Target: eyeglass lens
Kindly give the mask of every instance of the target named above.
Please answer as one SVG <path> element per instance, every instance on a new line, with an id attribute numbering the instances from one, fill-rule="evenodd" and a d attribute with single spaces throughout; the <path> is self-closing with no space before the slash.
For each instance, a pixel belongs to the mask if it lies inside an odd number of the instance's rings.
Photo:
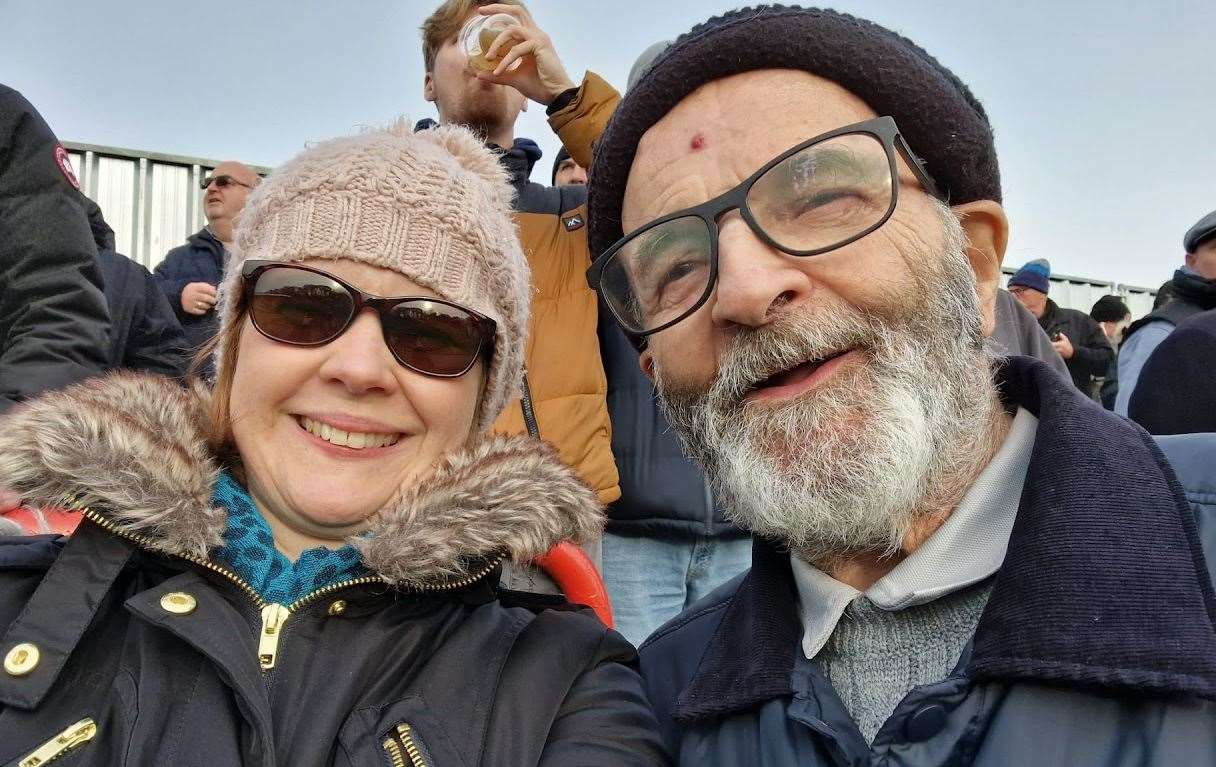
<path id="1" fill-rule="evenodd" d="M 782 160 L 754 181 L 746 195 L 745 204 L 753 225 L 781 249 L 799 254 L 829 250 L 880 224 L 889 213 L 895 196 L 890 157 L 882 141 L 869 133 L 856 133 L 834 137 L 812 145 Z M 641 230 L 625 240 L 605 263 L 600 290 L 622 320 L 633 332 L 646 332 L 679 320 L 702 300 L 711 286 L 713 238 L 709 225 L 700 215 L 687 215 Z"/>

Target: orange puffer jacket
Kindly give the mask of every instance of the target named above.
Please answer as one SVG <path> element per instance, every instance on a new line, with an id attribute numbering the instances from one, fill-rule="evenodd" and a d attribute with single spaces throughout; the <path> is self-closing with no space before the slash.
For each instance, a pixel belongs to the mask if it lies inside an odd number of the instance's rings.
<path id="1" fill-rule="evenodd" d="M 538 154 L 523 150 L 521 141 L 501 157 L 517 190 L 516 209 L 521 239 L 530 264 L 535 291 L 526 353 L 527 389 L 523 399 L 509 406 L 495 424 L 495 431 L 511 434 L 526 433 L 528 418 L 533 418 L 540 437 L 556 446 L 562 460 L 572 466 L 606 505 L 620 497 L 618 474 L 611 450 L 611 429 L 606 401 L 607 386 L 597 338 L 597 299 L 584 278 L 590 262 L 586 234 L 585 187 L 546 187 L 527 180 Z M 549 121 L 574 159 L 589 166 L 592 144 L 600 134 L 619 101 L 619 93 L 598 76 L 588 72 L 574 100 L 551 116 Z"/>

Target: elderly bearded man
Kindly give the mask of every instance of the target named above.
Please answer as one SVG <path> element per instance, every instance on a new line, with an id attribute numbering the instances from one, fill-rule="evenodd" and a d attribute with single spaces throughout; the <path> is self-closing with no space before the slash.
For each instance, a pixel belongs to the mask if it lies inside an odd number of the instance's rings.
<path id="1" fill-rule="evenodd" d="M 698 765 L 1191 765 L 1216 761 L 1216 605 L 1193 514 L 1175 472 L 1147 433 L 1102 409 L 1039 361 L 1017 356 L 997 362 L 984 350 L 1007 233 L 991 127 L 980 104 L 962 82 L 916 45 L 874 24 L 833 12 L 769 6 L 733 12 L 696 27 L 660 56 L 620 105 L 599 144 L 590 180 L 591 281 L 638 344 L 667 414 L 737 520 L 757 534 L 751 569 L 656 632 L 641 649 L 643 672 L 669 748 L 679 763 Z M 1209 438 L 1178 447 L 1194 465 L 1216 465 Z"/>

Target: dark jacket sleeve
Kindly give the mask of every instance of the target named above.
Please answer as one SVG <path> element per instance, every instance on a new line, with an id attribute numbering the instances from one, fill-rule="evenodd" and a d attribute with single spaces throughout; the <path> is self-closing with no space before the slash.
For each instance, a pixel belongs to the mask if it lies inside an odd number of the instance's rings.
<path id="1" fill-rule="evenodd" d="M 1074 356 L 1088 372 L 1092 376 L 1099 377 L 1104 376 L 1115 357 L 1115 353 L 1099 324 L 1081 313 L 1077 318 L 1077 327 L 1082 330 L 1080 339 L 1070 339 L 1074 347 Z"/>
<path id="2" fill-rule="evenodd" d="M 667 764 L 658 734 L 658 724 L 645 695 L 633 647 L 617 633 L 606 629 L 589 611 L 542 610 L 512 644 L 512 660 L 504 668 L 495 693 L 496 704 L 488 729 L 485 763 L 496 765 L 537 764 L 552 767 L 636 767 Z"/>
<path id="3" fill-rule="evenodd" d="M 563 702 L 552 727 L 539 764 L 554 767 L 577 764 L 589 767 L 626 767 L 668 764 L 658 733 L 658 724 L 647 700 L 637 671 L 634 650 L 619 634 L 607 631 L 592 664 L 574 683 Z"/>
<path id="4" fill-rule="evenodd" d="M 1128 415 L 1152 434 L 1163 435 L 1208 432 L 1216 431 L 1216 312 L 1209 312 L 1196 318 L 1204 320 L 1203 325 L 1191 320 L 1180 326 L 1156 348 L 1145 363 L 1128 405 Z"/>
<path id="5" fill-rule="evenodd" d="M 199 281 L 187 266 L 190 258 L 189 248 L 173 248 L 155 269 L 153 274 L 157 284 L 167 300 L 171 310 L 179 321 L 185 320 L 188 316 L 181 307 L 181 295 L 186 285 Z"/>
<path id="6" fill-rule="evenodd" d="M 70 183 L 55 157 L 60 143 L 31 105 L 17 92 L 0 85 L 0 287 L 0 411 L 40 391 L 58 388 L 102 371 L 105 364 L 110 322 L 93 237 L 79 191 Z"/>
<path id="7" fill-rule="evenodd" d="M 185 376 L 188 361 L 186 357 L 188 344 L 181 325 L 153 276 L 142 265 L 133 264 L 142 279 L 143 292 L 142 311 L 134 318 L 123 361 L 125 367 L 180 378 Z"/>

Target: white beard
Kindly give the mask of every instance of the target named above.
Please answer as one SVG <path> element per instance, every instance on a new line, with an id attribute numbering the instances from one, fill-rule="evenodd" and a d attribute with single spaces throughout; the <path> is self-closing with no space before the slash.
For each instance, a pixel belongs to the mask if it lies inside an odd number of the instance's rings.
<path id="1" fill-rule="evenodd" d="M 892 322 L 843 304 L 787 312 L 770 326 L 741 332 L 724 355 L 709 392 L 683 391 L 665 375 L 656 356 L 655 374 L 663 409 L 684 442 L 686 451 L 706 469 L 719 500 L 735 522 L 759 535 L 783 541 L 809 561 L 816 562 L 860 551 L 893 553 L 937 489 L 958 486 L 960 472 L 971 472 L 999 406 L 991 376 L 991 359 L 984 350 L 979 303 L 961 228 L 952 212 L 940 206 L 947 241 L 939 257 L 917 252 L 909 263 L 924 264 L 920 284 L 933 286 L 902 319 Z M 800 397 L 774 405 L 743 400 L 750 385 L 774 372 L 845 349 L 861 349 L 863 353 L 843 363 L 825 383 Z"/>

